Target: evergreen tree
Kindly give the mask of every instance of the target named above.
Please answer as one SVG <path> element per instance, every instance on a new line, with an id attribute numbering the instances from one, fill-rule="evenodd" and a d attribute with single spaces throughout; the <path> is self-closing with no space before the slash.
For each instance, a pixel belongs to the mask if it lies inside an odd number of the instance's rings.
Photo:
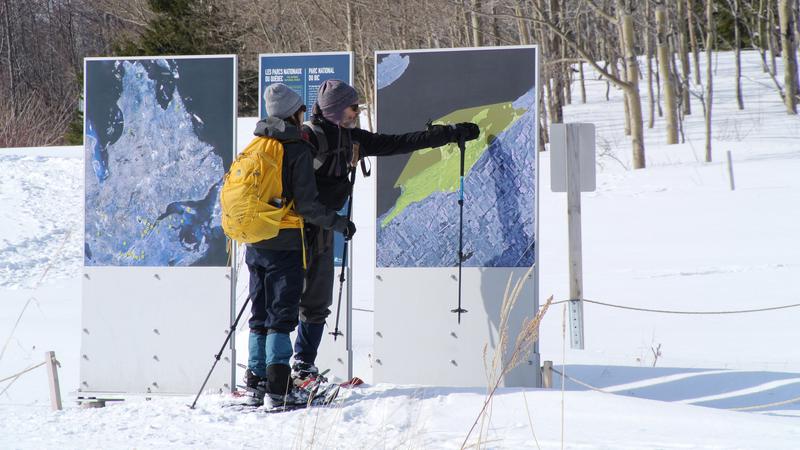
<path id="1" fill-rule="evenodd" d="M 206 54 L 243 54 L 245 47 L 244 35 L 249 31 L 239 24 L 234 17 L 228 14 L 218 0 L 148 0 L 149 7 L 155 14 L 154 18 L 148 23 L 137 40 L 123 39 L 114 46 L 114 55 L 119 56 L 197 55 Z M 238 115 L 248 116 L 255 115 L 257 108 L 257 75 L 253 69 L 243 69 L 241 58 L 239 62 L 238 101 Z"/>

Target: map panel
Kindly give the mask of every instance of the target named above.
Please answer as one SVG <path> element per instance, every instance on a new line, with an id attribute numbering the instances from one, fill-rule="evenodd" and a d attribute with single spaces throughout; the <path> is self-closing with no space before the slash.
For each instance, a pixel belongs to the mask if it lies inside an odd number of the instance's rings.
<path id="1" fill-rule="evenodd" d="M 229 264 L 225 237 L 222 230 L 218 197 L 224 174 L 230 166 L 234 152 L 235 106 L 235 57 L 228 56 L 161 59 L 87 59 L 85 63 L 85 266 L 225 266 Z"/>
<path id="2" fill-rule="evenodd" d="M 379 133 L 395 134 L 422 129 L 429 120 L 434 124 L 477 123 L 481 129 L 480 138 L 466 144 L 464 191 L 464 267 L 529 267 L 534 264 L 535 236 L 535 180 L 537 128 L 536 48 L 507 48 L 406 52 L 379 52 L 376 57 L 377 123 Z M 377 175 L 377 267 L 451 267 L 457 265 L 459 226 L 459 179 L 460 151 L 457 145 L 451 144 L 443 147 L 379 159 Z"/>

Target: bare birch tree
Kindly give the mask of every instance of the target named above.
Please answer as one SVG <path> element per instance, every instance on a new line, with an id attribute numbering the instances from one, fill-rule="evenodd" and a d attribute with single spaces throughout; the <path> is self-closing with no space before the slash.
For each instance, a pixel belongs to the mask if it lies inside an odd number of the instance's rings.
<path id="1" fill-rule="evenodd" d="M 796 44 L 794 40 L 795 34 L 795 23 L 794 12 L 790 0 L 779 0 L 778 7 L 778 13 L 780 25 L 782 56 L 784 64 L 784 100 L 788 114 L 797 114 L 798 90 L 798 80 L 797 51 Z"/>
<path id="2" fill-rule="evenodd" d="M 713 10 L 713 2 L 709 1 L 706 5 L 706 42 L 705 46 L 706 58 L 706 90 L 705 127 L 706 131 L 705 142 L 705 162 L 712 162 L 712 115 L 713 93 L 713 78 L 712 53 L 715 35 L 714 31 Z"/>
<path id="3" fill-rule="evenodd" d="M 665 113 L 666 117 L 666 144 L 674 144 L 678 143 L 677 126 L 676 100 L 674 90 L 674 80 L 671 69 L 671 57 L 672 53 L 667 32 L 667 16 L 666 9 L 663 4 L 659 4 L 656 8 L 657 38 L 659 70 L 663 81 Z"/>

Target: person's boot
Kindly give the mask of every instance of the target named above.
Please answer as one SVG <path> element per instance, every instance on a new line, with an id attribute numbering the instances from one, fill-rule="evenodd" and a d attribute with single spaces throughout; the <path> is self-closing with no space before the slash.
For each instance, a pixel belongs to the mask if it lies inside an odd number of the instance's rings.
<path id="1" fill-rule="evenodd" d="M 327 381 L 324 376 L 320 376 L 318 367 L 313 364 L 304 362 L 305 361 L 297 360 L 292 364 L 292 377 L 302 382 L 319 379 L 323 382 Z"/>
<path id="2" fill-rule="evenodd" d="M 244 405 L 257 407 L 263 405 L 267 387 L 267 383 L 266 379 L 259 377 L 249 369 L 245 370 L 245 380 L 246 390 L 244 396 Z"/>
<path id="3" fill-rule="evenodd" d="M 270 406 L 274 408 L 281 407 L 293 407 L 304 406 L 308 403 L 309 395 L 306 391 L 296 388 L 291 378 L 291 369 L 288 365 L 282 364 L 273 364 L 267 366 L 266 391 L 266 397 L 270 402 Z"/>

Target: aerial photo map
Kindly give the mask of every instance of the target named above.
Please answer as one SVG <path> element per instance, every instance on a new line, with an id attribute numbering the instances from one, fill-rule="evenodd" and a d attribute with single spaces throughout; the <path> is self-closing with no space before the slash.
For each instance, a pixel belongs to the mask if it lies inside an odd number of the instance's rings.
<path id="1" fill-rule="evenodd" d="M 464 193 L 464 267 L 529 267 L 534 264 L 535 236 L 535 172 L 537 116 L 536 54 L 534 48 L 502 48 L 500 49 L 377 53 L 377 120 L 379 133 L 395 134 L 423 129 L 429 120 L 434 124 L 477 123 L 482 131 L 479 139 L 466 143 Z M 377 177 L 377 267 L 453 267 L 458 261 L 459 209 L 458 205 L 460 152 L 457 144 L 379 159 Z"/>
<path id="2" fill-rule="evenodd" d="M 222 231 L 218 196 L 224 175 L 233 158 L 235 109 L 234 86 L 234 57 L 194 57 L 169 59 L 86 59 L 85 95 L 85 266 L 225 266 L 228 262 L 225 237 Z"/>

